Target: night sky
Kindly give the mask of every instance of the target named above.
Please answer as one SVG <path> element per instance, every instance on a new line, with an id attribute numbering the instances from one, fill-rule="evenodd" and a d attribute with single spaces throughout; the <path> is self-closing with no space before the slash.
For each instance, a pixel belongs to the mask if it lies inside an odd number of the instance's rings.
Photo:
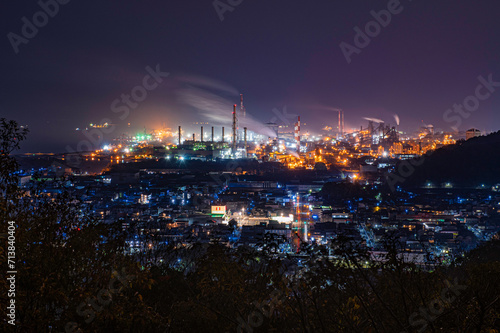
<path id="1" fill-rule="evenodd" d="M 239 94 L 244 93 L 249 128 L 257 130 L 276 116 L 273 109 L 299 115 L 313 129 L 336 125 L 337 114 L 331 109 L 340 108 L 345 111 L 346 130 L 368 124 L 362 117 L 378 118 L 393 124 L 395 113 L 401 118 L 400 129 L 411 132 L 426 123 L 448 131 L 453 124 L 443 121 L 443 112 L 475 93 L 479 75 L 500 82 L 500 4 L 497 0 L 475 1 L 453 1 L 409 0 L 401 1 L 398 14 L 393 14 L 390 22 L 357 54 L 353 54 L 349 65 L 339 45 L 343 42 L 354 45 L 355 26 L 364 30 L 367 23 L 374 20 L 370 12 L 386 9 L 391 1 L 255 1 L 245 0 L 224 13 L 222 22 L 211 0 L 184 1 L 117 1 L 73 0 L 59 7 L 59 12 L 25 44 L 20 43 L 16 54 L 9 38 L 11 32 L 22 37 L 23 16 L 33 23 L 33 15 L 42 9 L 36 1 L 4 0 L 1 5 L 1 27 L 2 31 L 1 64 L 0 116 L 28 125 L 31 131 L 22 151 L 36 152 L 65 151 L 68 144 L 74 148 L 83 135 L 74 129 L 107 118 L 117 127 L 106 140 L 125 131 L 142 131 L 161 126 L 195 128 L 192 122 L 203 121 L 215 126 L 228 125 L 232 104 L 239 103 Z M 113 101 L 142 83 L 149 67 L 154 69 L 158 64 L 161 71 L 170 73 L 126 118 L 111 109 Z M 500 86 L 458 127 L 461 131 L 473 126 L 483 131 L 500 130 Z M 239 0 L 228 0 L 235 5 Z"/>

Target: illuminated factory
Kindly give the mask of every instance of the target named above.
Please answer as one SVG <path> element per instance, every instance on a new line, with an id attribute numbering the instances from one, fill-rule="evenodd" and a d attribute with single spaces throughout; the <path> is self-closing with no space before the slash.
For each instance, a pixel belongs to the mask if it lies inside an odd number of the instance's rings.
<path id="1" fill-rule="evenodd" d="M 211 126 L 211 135 L 207 141 L 203 126 L 201 125 L 199 139 L 196 138 L 196 133 L 192 133 L 192 139 L 183 140 L 182 126 L 178 127 L 177 145 L 170 147 L 167 154 L 166 158 L 169 159 L 175 158 L 180 159 L 194 159 L 209 160 L 231 158 L 242 158 L 255 157 L 254 151 L 255 149 L 255 142 L 249 142 L 248 137 L 249 132 L 246 126 L 243 129 L 243 140 L 240 140 L 241 137 L 238 132 L 237 119 L 237 104 L 233 105 L 231 135 L 228 141 L 225 131 L 225 127 L 221 127 L 220 141 L 215 136 L 215 127 Z M 240 111 L 245 118 L 246 112 L 243 103 L 243 97 L 241 94 L 241 102 Z"/>
<path id="2" fill-rule="evenodd" d="M 418 133 L 410 137 L 398 131 L 399 117 L 395 115 L 396 125 L 392 126 L 379 119 L 367 118 L 368 126 L 355 130 L 346 131 L 344 123 L 344 110 L 333 108 L 337 113 L 333 121 L 338 123 L 336 132 L 329 126 L 325 126 L 321 135 L 311 135 L 301 128 L 306 124 L 301 122 L 301 117 L 297 116 L 296 121 L 291 124 L 279 125 L 275 123 L 262 124 L 268 129 L 267 135 L 257 134 L 246 127 L 238 128 L 238 116 L 242 117 L 241 123 L 246 124 L 246 111 L 241 94 L 239 109 L 236 104 L 227 108 L 227 119 L 232 121 L 229 127 L 211 126 L 205 122 L 195 124 L 202 125 L 195 133 L 185 131 L 180 125 L 175 132 L 163 126 L 163 130 L 155 130 L 131 137 L 125 136 L 115 139 L 115 144 L 106 146 L 87 158 L 100 158 L 111 155 L 112 161 L 119 163 L 144 159 L 193 160 L 212 161 L 222 159 L 255 159 L 262 162 L 279 162 L 289 169 L 305 169 L 326 170 L 333 167 L 351 174 L 362 173 L 362 168 L 367 170 L 379 159 L 403 160 L 413 158 L 446 145 L 455 143 L 451 133 L 435 133 L 432 125 L 423 126 Z"/>

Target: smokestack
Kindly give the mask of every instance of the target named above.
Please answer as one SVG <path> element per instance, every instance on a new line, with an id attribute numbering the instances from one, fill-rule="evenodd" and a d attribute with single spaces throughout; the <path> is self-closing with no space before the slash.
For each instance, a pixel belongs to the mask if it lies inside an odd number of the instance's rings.
<path id="1" fill-rule="evenodd" d="M 339 109 L 338 118 L 338 132 L 340 135 L 340 136 L 342 135 L 341 132 L 342 131 L 341 126 L 341 115 L 342 111 L 340 110 Z"/>
<path id="2" fill-rule="evenodd" d="M 297 123 L 295 125 L 295 140 L 297 141 L 297 145 L 299 149 L 300 147 L 300 133 L 301 135 L 300 128 L 301 124 L 300 120 L 300 116 L 298 116 Z"/>
<path id="3" fill-rule="evenodd" d="M 212 133 L 211 138 L 212 143 L 214 143 L 214 128 L 212 125 L 211 131 L 211 135 Z"/>
<path id="4" fill-rule="evenodd" d="M 246 110 L 243 103 L 243 94 L 240 94 L 240 112 L 244 119 L 245 117 L 246 119 Z"/>
<path id="5" fill-rule="evenodd" d="M 202 125 L 201 127 L 201 142 L 205 141 L 204 140 L 204 129 Z"/>
<path id="6" fill-rule="evenodd" d="M 178 126 L 178 144 L 181 145 L 181 126 Z"/>
<path id="7" fill-rule="evenodd" d="M 342 118 L 341 129 L 341 134 L 343 137 L 344 133 L 344 112 L 345 111 L 341 110 L 342 114 Z"/>
<path id="8" fill-rule="evenodd" d="M 233 140 L 232 144 L 233 146 L 233 154 L 237 153 L 236 152 L 236 138 L 237 134 L 236 121 L 236 109 L 237 105 L 235 104 L 234 103 L 233 110 L 233 123 L 232 127 L 233 133 L 232 132 Z"/>
<path id="9" fill-rule="evenodd" d="M 193 142 L 195 142 L 195 133 L 193 133 Z"/>
<path id="10" fill-rule="evenodd" d="M 247 147 L 247 127 L 244 127 L 244 147 L 246 153 Z"/>
<path id="11" fill-rule="evenodd" d="M 224 143 L 225 128 L 223 126 L 222 129 L 222 143 Z"/>

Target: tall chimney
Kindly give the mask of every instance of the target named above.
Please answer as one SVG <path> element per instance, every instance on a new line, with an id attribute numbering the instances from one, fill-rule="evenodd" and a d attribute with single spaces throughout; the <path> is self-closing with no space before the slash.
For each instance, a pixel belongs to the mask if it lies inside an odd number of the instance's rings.
<path id="1" fill-rule="evenodd" d="M 212 135 L 211 136 L 211 140 L 213 144 L 214 142 L 214 128 L 212 125 L 211 131 L 212 129 L 211 133 Z"/>
<path id="2" fill-rule="evenodd" d="M 225 131 L 224 127 L 222 127 L 222 143 L 224 143 L 224 139 Z"/>
<path id="3" fill-rule="evenodd" d="M 200 141 L 203 142 L 204 140 L 204 129 L 202 125 L 201 128 L 201 137 Z"/>
<path id="4" fill-rule="evenodd" d="M 345 125 L 344 120 L 344 112 L 342 109 L 342 136 L 344 135 L 344 131 L 345 129 L 344 130 Z"/>
<path id="5" fill-rule="evenodd" d="M 294 136 L 297 143 L 298 150 L 299 149 L 300 149 L 301 131 L 301 125 L 300 116 L 298 116 L 297 124 L 296 122 L 295 125 L 295 129 Z"/>
<path id="6" fill-rule="evenodd" d="M 240 94 L 240 112 L 244 119 L 245 117 L 246 119 L 246 110 L 243 103 L 243 94 Z"/>
<path id="7" fill-rule="evenodd" d="M 342 133 L 341 120 L 341 115 L 342 111 L 340 110 L 338 110 L 338 133 L 340 134 L 340 138 L 342 136 L 341 131 Z"/>
<path id="8" fill-rule="evenodd" d="M 178 129 L 178 144 L 181 145 L 181 126 L 179 126 Z"/>
<path id="9" fill-rule="evenodd" d="M 236 152 L 236 138 L 237 134 L 236 121 L 236 109 L 237 105 L 235 104 L 234 103 L 233 110 L 233 120 L 232 131 L 233 131 L 232 135 L 233 139 L 232 143 L 233 149 L 233 154 L 237 153 Z"/>
<path id="10" fill-rule="evenodd" d="M 244 127 L 244 145 L 245 153 L 246 155 L 247 145 L 247 127 Z M 245 157 L 246 159 L 246 156 Z"/>
<path id="11" fill-rule="evenodd" d="M 195 133 L 193 133 L 193 142 L 195 142 Z"/>

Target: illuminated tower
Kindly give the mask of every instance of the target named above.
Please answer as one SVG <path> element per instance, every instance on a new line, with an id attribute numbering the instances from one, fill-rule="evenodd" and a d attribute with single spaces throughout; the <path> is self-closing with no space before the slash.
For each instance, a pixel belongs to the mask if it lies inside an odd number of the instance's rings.
<path id="1" fill-rule="evenodd" d="M 233 133 L 232 132 L 233 138 L 233 155 L 237 154 L 236 153 L 236 146 L 237 128 L 237 124 L 236 109 L 237 105 L 235 104 L 234 103 L 233 112 L 233 123 L 232 127 Z"/>
<path id="2" fill-rule="evenodd" d="M 247 147 L 247 127 L 244 127 L 244 146 L 245 156 L 244 156 L 246 159 L 247 155 L 246 157 Z"/>
<path id="3" fill-rule="evenodd" d="M 240 113 L 243 117 L 245 120 L 246 116 L 246 110 L 243 103 L 243 94 L 240 94 Z"/>
<path id="4" fill-rule="evenodd" d="M 300 147 L 300 124 L 301 126 L 300 120 L 300 116 L 298 116 L 298 120 L 295 125 L 295 139 L 297 142 L 297 149 L 301 148 Z"/>

